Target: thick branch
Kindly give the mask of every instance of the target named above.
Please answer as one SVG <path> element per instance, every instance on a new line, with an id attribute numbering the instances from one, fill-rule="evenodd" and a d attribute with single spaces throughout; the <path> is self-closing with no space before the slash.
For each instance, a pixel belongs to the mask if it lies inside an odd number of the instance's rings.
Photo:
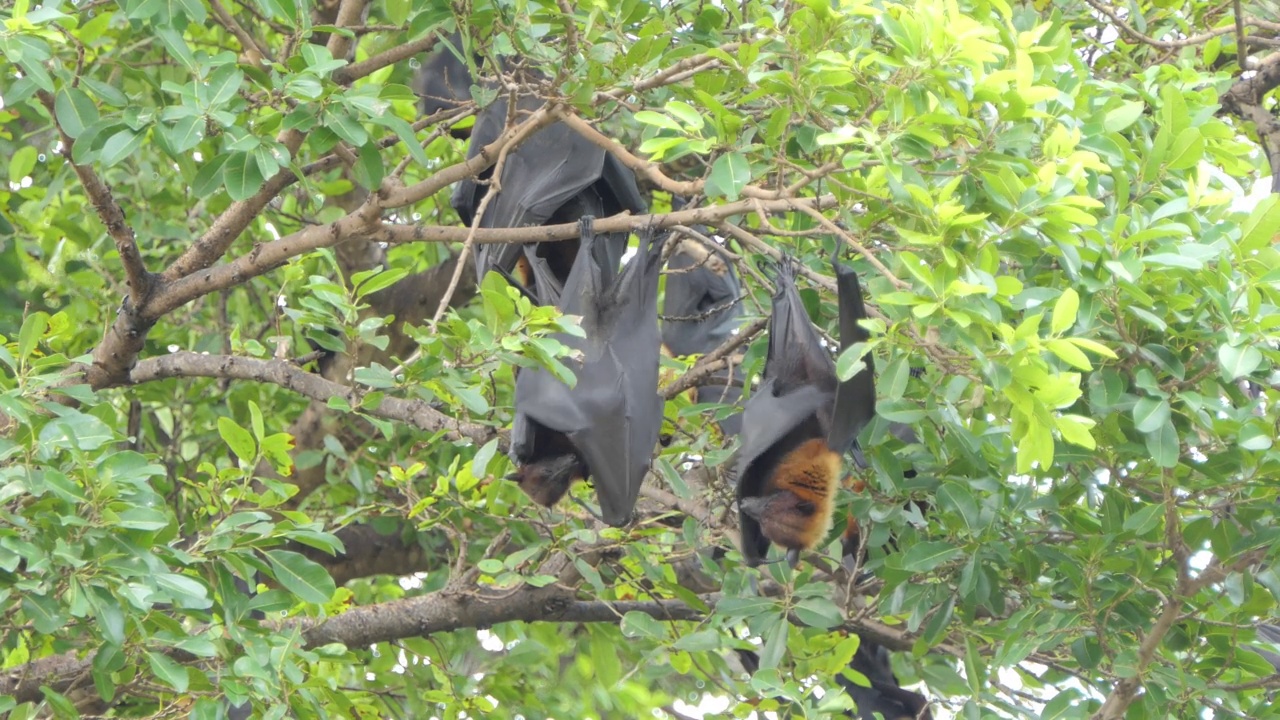
<path id="1" fill-rule="evenodd" d="M 438 41 L 438 35 L 433 34 L 416 40 L 396 46 L 379 54 L 362 61 L 353 63 L 337 70 L 332 76 L 335 82 L 341 85 L 348 85 L 356 80 L 367 76 L 378 70 L 419 54 L 432 50 Z"/>
<path id="2" fill-rule="evenodd" d="M 1236 81 L 1221 98 L 1222 107 L 1226 111 L 1246 121 L 1253 122 L 1260 142 L 1267 157 L 1271 171 L 1273 192 L 1280 192 L 1280 122 L 1272 112 L 1263 106 L 1263 97 L 1280 85 L 1280 53 L 1276 53 L 1263 60 L 1254 75 Z"/>
<path id="3" fill-rule="evenodd" d="M 326 401 L 332 397 L 342 398 L 352 407 L 374 416 L 406 423 L 427 432 L 446 431 L 445 436 L 452 440 L 468 439 L 480 446 L 497 435 L 495 430 L 486 426 L 463 422 L 443 414 L 422 400 L 409 400 L 385 396 L 377 407 L 361 407 L 364 391 L 329 381 L 283 360 L 261 360 L 243 357 L 207 355 L 184 351 L 140 361 L 129 377 L 134 384 L 174 377 L 202 377 L 247 380 L 274 384 L 319 401 Z"/>
<path id="4" fill-rule="evenodd" d="M 114 242 L 126 275 L 130 301 L 133 307 L 140 307 L 146 300 L 153 286 L 153 278 L 145 267 L 138 248 L 134 231 L 128 223 L 122 210 L 107 187 L 90 166 L 77 165 L 72 158 L 73 140 L 63 130 L 57 119 L 53 96 L 44 91 L 38 91 L 38 97 L 57 128 L 61 138 L 60 153 L 77 174 L 98 215 Z"/>

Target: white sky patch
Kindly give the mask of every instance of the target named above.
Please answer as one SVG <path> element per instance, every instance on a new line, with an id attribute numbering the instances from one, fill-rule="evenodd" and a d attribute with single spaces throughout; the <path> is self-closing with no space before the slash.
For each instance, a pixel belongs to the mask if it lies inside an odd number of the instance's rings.
<path id="1" fill-rule="evenodd" d="M 495 653 L 503 651 L 505 648 L 503 641 L 489 630 L 478 630 L 476 634 L 478 641 L 483 649 Z"/>
<path id="2" fill-rule="evenodd" d="M 403 589 L 408 590 L 420 589 L 423 585 L 423 582 L 428 574 L 420 572 L 409 576 L 403 576 L 399 578 L 399 583 Z"/>

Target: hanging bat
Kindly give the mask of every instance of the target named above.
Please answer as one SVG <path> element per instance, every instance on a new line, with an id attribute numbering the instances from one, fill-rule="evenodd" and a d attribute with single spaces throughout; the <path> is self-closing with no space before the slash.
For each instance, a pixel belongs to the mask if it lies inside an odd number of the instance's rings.
<path id="1" fill-rule="evenodd" d="M 648 208 L 636 185 L 634 173 L 609 153 L 559 121 L 532 134 L 504 157 L 499 191 L 486 208 L 478 226 L 485 228 L 510 228 L 574 222 L 584 216 L 603 217 L 627 210 L 639 215 Z M 507 125 L 508 96 L 500 96 L 478 115 L 468 151 L 468 159 L 499 137 Z M 456 186 L 450 202 L 465 224 L 471 225 L 489 184 L 482 181 L 492 176 L 492 167 L 477 180 L 467 179 Z M 580 248 L 577 240 L 537 243 L 537 256 L 544 258 L 559 281 L 564 284 Z M 512 272 L 522 254 L 518 244 L 481 245 L 476 256 L 477 273 L 481 278 L 489 269 L 500 268 Z M 609 233 L 598 238 L 616 267 L 626 249 L 628 233 Z M 544 104 L 541 99 L 531 94 L 517 97 L 517 121 Z"/>
<path id="2" fill-rule="evenodd" d="M 677 356 L 707 353 L 723 344 L 739 325 L 742 312 L 738 300 L 741 294 L 740 284 L 732 266 L 700 244 L 691 240 L 682 240 L 668 260 L 663 308 L 662 341 L 668 353 Z M 732 373 L 722 373 L 694 389 L 696 403 L 737 404 L 741 398 L 742 374 L 735 366 Z M 737 435 L 741 430 L 741 413 L 736 413 L 720 421 L 721 430 L 727 435 Z"/>
<path id="3" fill-rule="evenodd" d="M 639 215 L 648 208 L 636 184 L 634 173 L 610 154 L 559 121 L 533 134 L 506 155 L 500 180 L 501 189 L 487 207 L 479 225 L 484 228 L 509 228 L 575 222 L 584 216 L 603 217 L 627 210 Z M 476 83 L 466 64 L 448 46 L 462 48 L 462 37 L 456 32 L 448 37 L 445 47 L 428 57 L 415 78 L 424 115 L 471 101 L 471 86 Z M 478 279 L 492 269 L 515 275 L 526 287 L 536 283 L 519 244 L 483 245 L 475 253 Z M 479 113 L 469 136 L 468 160 L 499 137 L 507 127 L 509 95 L 501 94 Z M 450 203 L 464 223 L 471 226 L 481 201 L 487 191 L 493 168 L 489 168 L 476 179 L 467 179 L 455 186 Z M 537 255 L 545 260 L 560 283 L 564 284 L 578 251 L 578 240 L 537 243 Z M 615 233 L 603 237 L 615 270 L 626 248 L 628 233 Z M 528 93 L 517 96 L 515 122 L 543 105 L 537 94 Z M 494 88 L 493 81 L 481 77 L 481 83 Z"/>
<path id="4" fill-rule="evenodd" d="M 887 649 L 863 637 L 849 667 L 866 677 L 869 682 L 869 687 L 862 686 L 845 677 L 842 673 L 837 675 L 837 681 L 853 700 L 857 708 L 856 714 L 848 714 L 861 720 L 933 720 L 928 701 L 923 695 L 902 688 L 892 669 L 890 654 Z"/>
<path id="5" fill-rule="evenodd" d="M 561 335 L 558 340 L 582 352 L 581 362 L 571 362 L 578 380 L 572 389 L 544 369 L 522 369 L 516 380 L 515 415 L 511 434 L 512 452 L 519 467 L 507 478 L 516 482 L 535 502 L 548 507 L 561 500 L 575 480 L 590 478 L 594 483 L 604 523 L 619 527 L 629 522 L 661 428 L 663 406 L 657 391 L 659 354 L 656 301 L 662 239 L 655 239 L 651 231 L 641 232 L 639 250 L 620 273 L 611 273 L 604 263 L 610 254 L 596 251 L 601 240 L 592 233 L 592 217 L 581 219 L 580 250 L 559 294 L 557 305 L 563 313 L 581 316 L 586 338 Z M 539 296 L 546 301 L 556 294 L 547 289 L 547 283 L 535 283 Z M 538 261 L 532 269 L 545 273 L 552 269 Z"/>
<path id="6" fill-rule="evenodd" d="M 463 46 L 461 34 L 455 31 L 441 42 L 442 47 L 428 57 L 415 74 L 414 88 L 420 99 L 420 109 L 423 116 L 428 116 L 440 111 L 454 109 L 471 100 L 471 87 L 473 80 L 467 65 L 454 51 L 461 51 Z M 471 135 L 470 129 L 451 130 L 452 137 L 464 139 Z"/>
<path id="7" fill-rule="evenodd" d="M 866 367 L 843 383 L 837 381 L 834 363 L 804 309 L 794 282 L 794 261 L 786 258 L 778 267 L 763 379 L 746 404 L 736 474 L 743 553 L 750 565 L 760 564 L 771 542 L 787 549 L 787 560 L 795 567 L 801 551 L 818 545 L 829 532 L 844 454 L 852 450 L 858 433 L 874 414 L 875 394 L 871 357 L 866 357 Z M 856 273 L 833 261 L 837 279 L 842 349 L 869 336 L 856 322 L 866 316 Z"/>

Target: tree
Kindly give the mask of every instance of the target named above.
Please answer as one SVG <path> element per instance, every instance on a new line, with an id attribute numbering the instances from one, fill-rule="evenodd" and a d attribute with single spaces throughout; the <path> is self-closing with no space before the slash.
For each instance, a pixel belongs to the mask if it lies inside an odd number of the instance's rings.
<path id="1" fill-rule="evenodd" d="M 226 698 L 265 716 L 682 717 L 703 700 L 736 716 L 768 710 L 815 718 L 850 708 L 840 680 L 861 641 L 890 649 L 902 684 L 923 683 L 939 716 L 1274 717 L 1270 697 L 1280 683 L 1256 627 L 1277 617 L 1277 251 L 1280 206 L 1253 188 L 1279 186 L 1280 17 L 1270 3 L 881 2 L 460 3 L 92 0 L 79 6 L 18 2 L 3 12 L 0 48 L 9 62 L 0 125 L 9 182 L 0 189 L 0 428 L 0 578 L 4 663 L 0 708 L 11 715 L 220 716 Z M 572 238 L 575 225 L 473 230 L 456 223 L 448 188 L 488 168 L 537 127 L 566 122 L 638 175 L 652 214 L 598 218 L 600 231 L 702 225 L 723 237 L 745 287 L 742 330 L 706 357 L 664 359 L 670 442 L 657 450 L 636 524 L 605 529 L 570 505 L 541 512 L 504 480 L 514 367 L 564 367 L 550 333 L 574 322 L 521 299 L 493 274 L 476 285 L 469 260 L 478 244 Z M 729 363 L 760 372 L 771 260 L 797 256 L 812 317 L 835 328 L 830 252 L 854 263 L 867 289 L 873 339 L 839 358 L 846 375 L 868 351 L 878 367 L 879 416 L 860 439 L 869 462 L 840 502 L 860 525 L 867 557 L 855 573 L 841 567 L 838 538 L 796 568 L 742 566 L 725 472 L 733 445 L 682 392 Z M 478 74 L 506 68 L 505 83 L 475 85 L 474 101 L 419 118 L 413 71 L 456 28 Z M 469 161 L 457 132 L 517 79 L 546 102 Z M 752 650 L 759 665 L 746 673 L 733 650 Z M 889 422 L 912 427 L 918 443 L 889 433 Z"/>

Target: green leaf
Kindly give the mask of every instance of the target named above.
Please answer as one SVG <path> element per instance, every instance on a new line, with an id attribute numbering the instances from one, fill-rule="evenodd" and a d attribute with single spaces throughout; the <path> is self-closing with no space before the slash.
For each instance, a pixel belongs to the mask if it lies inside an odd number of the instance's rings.
<path id="1" fill-rule="evenodd" d="M 1086 355 L 1074 344 L 1064 339 L 1054 339 L 1046 341 L 1045 346 L 1057 357 L 1073 367 L 1082 370 L 1092 370 L 1093 366 Z"/>
<path id="2" fill-rule="evenodd" d="M 1158 527 L 1164 514 L 1164 506 L 1159 504 L 1152 504 L 1142 508 L 1128 517 L 1123 524 L 1123 529 L 1127 532 L 1131 532 L 1141 536 L 1146 536 Z"/>
<path id="3" fill-rule="evenodd" d="M 1055 424 L 1064 440 L 1078 446 L 1092 450 L 1096 448 L 1096 441 L 1089 431 L 1097 424 L 1094 420 L 1076 415 L 1065 414 L 1055 418 Z"/>
<path id="4" fill-rule="evenodd" d="M 162 126 L 162 131 L 165 135 L 167 140 L 175 153 L 184 153 L 196 147 L 203 140 L 204 122 L 202 118 L 193 116 L 180 119 L 172 126 Z"/>
<path id="5" fill-rule="evenodd" d="M 904 555 L 902 562 L 903 569 L 913 573 L 922 573 L 927 572 L 962 555 L 963 551 L 950 543 L 939 541 L 924 541 L 911 546 Z"/>
<path id="6" fill-rule="evenodd" d="M 638 122 L 660 128 L 672 130 L 679 133 L 683 133 L 683 128 L 672 118 L 664 114 L 648 110 L 642 110 L 635 113 L 633 117 Z"/>
<path id="7" fill-rule="evenodd" d="M 1148 433 L 1155 431 L 1170 419 L 1171 413 L 1171 408 L 1167 400 L 1160 398 L 1142 397 L 1135 405 L 1132 411 L 1135 427 L 1139 432 Z"/>
<path id="8" fill-rule="evenodd" d="M 199 197 L 211 195 L 219 190 L 224 185 L 223 168 L 230 156 L 224 154 L 218 155 L 201 165 L 192 184 L 192 193 Z"/>
<path id="9" fill-rule="evenodd" d="M 937 502 L 941 510 L 959 514 L 970 532 L 975 532 L 979 530 L 980 520 L 980 514 L 977 502 L 971 490 L 962 483 L 954 482 L 946 482 L 937 490 Z"/>
<path id="10" fill-rule="evenodd" d="M 664 625 L 647 614 L 637 611 L 629 611 L 623 617 L 621 623 L 621 631 L 624 637 L 631 638 L 639 638 L 662 639 L 666 634 Z"/>
<path id="11" fill-rule="evenodd" d="M 794 611 L 798 619 L 807 626 L 823 629 L 830 629 L 841 625 L 844 620 L 843 615 L 838 607 L 827 597 L 818 596 L 803 599 L 795 605 Z"/>
<path id="12" fill-rule="evenodd" d="M 35 147 L 30 144 L 20 148 L 11 156 L 8 169 L 10 181 L 16 184 L 20 184 L 22 180 L 34 170 L 38 159 L 38 153 Z"/>
<path id="13" fill-rule="evenodd" d="M 388 113 L 370 118 L 373 122 L 383 125 L 394 132 L 405 145 L 409 153 L 420 166 L 427 169 L 432 169 L 433 165 L 409 123 L 397 116 Z"/>
<path id="14" fill-rule="evenodd" d="M 115 165 L 128 157 L 141 147 L 144 135 L 135 133 L 129 130 L 125 129 L 117 132 L 110 137 L 103 146 L 99 156 L 100 163 L 105 167 L 110 167 Z"/>
<path id="15" fill-rule="evenodd" d="M 765 641 L 763 650 L 760 654 L 759 669 L 764 670 L 771 670 L 778 667 L 786 651 L 790 624 L 784 617 L 778 617 L 768 631 L 763 633 Z"/>
<path id="16" fill-rule="evenodd" d="M 197 63 L 193 54 L 182 33 L 174 28 L 155 28 L 155 34 L 169 55 L 177 59 L 182 65 L 190 71 L 197 71 Z"/>
<path id="17" fill-rule="evenodd" d="M 224 441 L 240 461 L 242 466 L 246 466 L 257 457 L 257 447 L 251 433 L 237 424 L 234 420 L 226 416 L 220 416 L 217 421 L 218 431 Z"/>
<path id="18" fill-rule="evenodd" d="M 187 691 L 189 678 L 185 667 L 162 653 L 147 650 L 145 653 L 152 671 L 158 680 L 168 685 L 181 694 Z"/>
<path id="19" fill-rule="evenodd" d="M 298 553 L 284 550 L 267 550 L 266 555 L 271 564 L 274 577 L 284 588 L 303 601 L 318 604 L 328 603 L 337 589 L 330 574 L 321 566 Z"/>
<path id="20" fill-rule="evenodd" d="M 724 634 L 714 630 L 701 630 L 680 637 L 671 647 L 691 652 L 705 652 L 718 649 L 723 642 Z"/>
<path id="21" fill-rule="evenodd" d="M 1067 288 L 1059 297 L 1054 306 L 1051 323 L 1051 332 L 1056 335 L 1063 333 L 1075 323 L 1080 303 L 1079 294 L 1073 288 Z"/>
<path id="22" fill-rule="evenodd" d="M 221 169 L 225 185 L 232 199 L 238 201 L 246 200 L 254 195 L 265 181 L 258 164 L 252 153 L 236 152 L 228 156 Z"/>
<path id="23" fill-rule="evenodd" d="M 1138 120 L 1145 111 L 1145 104 L 1139 101 L 1127 101 L 1106 113 L 1103 123 L 1106 132 L 1121 132 Z"/>
<path id="24" fill-rule="evenodd" d="M 671 100 L 664 106 L 664 110 L 669 114 L 677 118 L 686 126 L 696 132 L 700 130 L 704 127 L 704 122 L 701 111 L 686 103 L 676 100 Z"/>
<path id="25" fill-rule="evenodd" d="M 208 104 L 214 108 L 227 103 L 236 96 L 244 80 L 244 75 L 235 65 L 229 64 L 222 66 L 213 72 L 205 89 L 208 99 Z"/>
<path id="26" fill-rule="evenodd" d="M 1280 234 L 1280 194 L 1272 193 L 1260 201 L 1241 226 L 1241 237 L 1238 247 L 1239 253 L 1249 253 L 1260 249 L 1275 241 Z"/>
<path id="27" fill-rule="evenodd" d="M 843 381 L 847 380 L 862 372 L 867 371 L 866 354 L 869 348 L 868 342 L 859 342 L 851 345 L 839 354 L 836 365 L 837 378 Z"/>
<path id="28" fill-rule="evenodd" d="M 43 448 L 77 448 L 83 450 L 94 450 L 115 439 L 114 434 L 108 426 L 95 416 L 79 412 L 73 409 L 60 410 L 60 416 L 41 429 L 38 437 Z M 79 497 L 78 485 L 74 496 Z"/>
<path id="29" fill-rule="evenodd" d="M 751 169 L 746 157 L 738 152 L 731 152 L 723 155 L 714 162 L 706 186 L 707 197 L 722 197 L 731 202 L 736 201 L 739 197 L 742 190 L 751 180 Z"/>
<path id="30" fill-rule="evenodd" d="M 488 466 L 495 456 L 498 448 L 498 439 L 494 438 L 484 445 L 476 454 L 472 460 L 472 467 L 471 471 L 474 476 L 478 478 L 485 478 L 488 474 Z"/>
<path id="31" fill-rule="evenodd" d="M 99 118 L 99 113 L 92 99 L 83 91 L 78 88 L 70 87 L 63 87 L 57 94 L 55 100 L 55 112 L 59 125 L 66 134 L 73 138 L 79 137 L 85 129 L 97 122 Z"/>
<path id="32" fill-rule="evenodd" d="M 65 623 L 66 617 L 61 606 L 55 599 L 40 595 L 25 593 L 22 597 L 22 607 L 23 613 L 30 622 L 36 631 L 44 635 L 52 635 L 61 629 Z"/>
<path id="33" fill-rule="evenodd" d="M 45 311 L 36 311 L 28 315 L 24 320 L 20 330 L 17 350 L 19 359 L 24 361 L 30 358 L 38 343 L 48 330 L 50 316 Z"/>
<path id="34" fill-rule="evenodd" d="M 1196 166 L 1204 155 L 1205 143 L 1204 138 L 1199 128 L 1190 127 L 1183 130 L 1174 141 L 1168 162 L 1169 170 L 1184 170 Z"/>
<path id="35" fill-rule="evenodd" d="M 1146 445 L 1149 453 L 1158 466 L 1165 468 L 1171 468 L 1177 465 L 1180 454 L 1179 439 L 1175 428 L 1171 420 L 1167 421 L 1153 432 L 1146 434 Z"/>
<path id="36" fill-rule="evenodd" d="M 154 578 L 157 585 L 168 592 L 178 605 L 185 607 L 198 608 L 206 608 L 211 606 L 207 589 L 203 584 L 195 579 L 173 573 L 157 573 Z"/>
<path id="37" fill-rule="evenodd" d="M 116 520 L 116 525 L 120 528 L 152 532 L 163 529 L 169 526 L 169 518 L 159 508 L 143 507 L 134 507 L 121 512 Z"/>
<path id="38" fill-rule="evenodd" d="M 1225 344 L 1218 348 L 1218 362 L 1222 375 L 1226 380 L 1231 381 L 1252 374 L 1261 364 L 1263 360 L 1262 353 L 1252 345 L 1240 346 Z"/>

